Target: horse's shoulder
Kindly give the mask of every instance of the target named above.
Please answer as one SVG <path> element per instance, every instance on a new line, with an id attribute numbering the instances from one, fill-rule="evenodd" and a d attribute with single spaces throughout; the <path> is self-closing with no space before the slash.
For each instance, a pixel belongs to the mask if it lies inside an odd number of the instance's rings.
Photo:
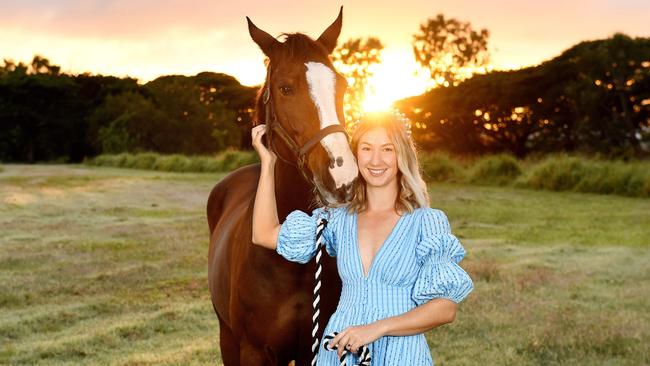
<path id="1" fill-rule="evenodd" d="M 210 192 L 208 199 L 207 206 L 208 223 L 211 233 L 214 228 L 221 215 L 222 211 L 233 202 L 241 203 L 251 201 L 251 197 L 254 198 L 260 174 L 260 164 L 253 164 L 236 169 L 217 182 Z"/>
<path id="2" fill-rule="evenodd" d="M 224 182 L 228 183 L 235 180 L 238 184 L 241 183 L 241 180 L 248 181 L 253 178 L 256 178 L 252 183 L 256 188 L 261 169 L 259 162 L 255 164 L 247 165 L 234 170 L 227 175 L 222 179 L 220 183 Z"/>

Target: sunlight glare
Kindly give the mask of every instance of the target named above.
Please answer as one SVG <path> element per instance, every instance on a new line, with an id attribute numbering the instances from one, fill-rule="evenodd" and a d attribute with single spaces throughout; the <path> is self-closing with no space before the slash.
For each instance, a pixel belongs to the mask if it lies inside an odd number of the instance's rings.
<path id="1" fill-rule="evenodd" d="M 411 96 L 422 94 L 430 83 L 430 78 L 423 72 L 418 73 L 419 67 L 414 58 L 412 51 L 407 47 L 387 47 L 382 53 L 382 63 L 370 66 L 374 74 L 368 81 L 368 86 L 364 100 L 362 104 L 362 108 L 364 112 L 386 111 L 392 108 L 395 101 Z"/>

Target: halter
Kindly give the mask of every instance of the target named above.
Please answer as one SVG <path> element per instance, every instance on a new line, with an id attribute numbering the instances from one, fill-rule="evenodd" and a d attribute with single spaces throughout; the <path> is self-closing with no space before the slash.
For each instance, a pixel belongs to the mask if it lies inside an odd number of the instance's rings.
<path id="1" fill-rule="evenodd" d="M 271 79 L 271 67 L 270 63 L 267 69 L 267 76 L 264 93 L 263 92 L 262 100 L 265 107 L 265 121 L 268 127 L 267 134 L 267 140 L 268 144 L 278 157 L 286 163 L 296 167 L 307 182 L 313 182 L 313 178 L 307 175 L 312 173 L 307 169 L 307 158 L 312 149 L 326 136 L 332 133 L 341 132 L 348 138 L 345 128 L 340 124 L 331 125 L 321 129 L 314 135 L 301 147 L 295 141 L 278 121 L 273 106 L 270 89 Z M 297 161 L 297 164 L 281 156 L 275 146 L 272 138 L 274 133 L 277 133 L 287 147 L 291 150 Z"/>

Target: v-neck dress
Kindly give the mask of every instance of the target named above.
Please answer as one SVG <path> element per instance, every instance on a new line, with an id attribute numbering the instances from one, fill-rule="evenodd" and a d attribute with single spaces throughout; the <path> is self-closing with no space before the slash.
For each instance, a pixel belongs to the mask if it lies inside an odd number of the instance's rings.
<path id="1" fill-rule="evenodd" d="M 342 281 L 342 290 L 337 309 L 328 321 L 324 334 L 343 331 L 347 327 L 368 324 L 381 319 L 402 314 L 434 298 L 446 298 L 459 304 L 473 289 L 472 279 L 458 264 L 465 255 L 465 251 L 458 239 L 452 233 L 447 217 L 443 211 L 430 208 L 420 208 L 401 216 L 373 259 L 366 277 L 364 273 L 357 241 L 358 214 L 347 212 L 347 206 L 335 208 L 319 208 L 313 211 L 311 216 L 299 210 L 291 212 L 281 226 L 276 251 L 288 260 L 306 264 L 317 252 L 315 237 L 317 223 L 320 218 L 326 218 L 329 222 L 323 233 L 325 248 L 329 255 L 337 258 L 338 272 Z M 368 345 L 372 355 L 372 365 L 408 365 L 415 366 L 434 365 L 424 333 L 410 336 L 385 336 Z M 326 350 L 320 342 L 317 365 L 340 365 L 336 352 Z M 358 363 L 356 356 L 349 353 L 346 360 L 349 366 Z"/>

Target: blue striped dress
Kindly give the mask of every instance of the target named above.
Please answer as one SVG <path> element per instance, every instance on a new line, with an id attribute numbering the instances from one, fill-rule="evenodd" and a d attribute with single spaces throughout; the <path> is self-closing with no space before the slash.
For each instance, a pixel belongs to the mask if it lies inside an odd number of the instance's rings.
<path id="1" fill-rule="evenodd" d="M 306 263 L 316 254 L 315 233 L 318 218 L 324 217 L 329 221 L 323 235 L 325 247 L 329 255 L 337 258 L 338 272 L 342 281 L 342 293 L 336 310 L 329 320 L 323 334 L 339 332 L 351 326 L 368 324 L 381 319 L 402 314 L 434 298 L 447 298 L 457 303 L 463 300 L 473 289 L 473 283 L 468 275 L 458 264 L 466 254 L 460 242 L 452 233 L 447 217 L 443 211 L 429 208 L 421 208 L 402 215 L 372 261 L 367 277 L 363 273 L 363 269 L 357 243 L 357 213 L 348 213 L 346 207 L 324 209 L 319 207 L 310 215 L 298 210 L 291 212 L 281 226 L 276 251 L 290 261 Z M 408 365 L 413 366 L 434 365 L 424 333 L 410 336 L 384 336 L 369 345 L 373 365 Z M 321 341 L 317 365 L 339 365 L 336 352 L 325 350 Z M 359 361 L 349 353 L 346 360 L 348 365 L 354 365 Z"/>

